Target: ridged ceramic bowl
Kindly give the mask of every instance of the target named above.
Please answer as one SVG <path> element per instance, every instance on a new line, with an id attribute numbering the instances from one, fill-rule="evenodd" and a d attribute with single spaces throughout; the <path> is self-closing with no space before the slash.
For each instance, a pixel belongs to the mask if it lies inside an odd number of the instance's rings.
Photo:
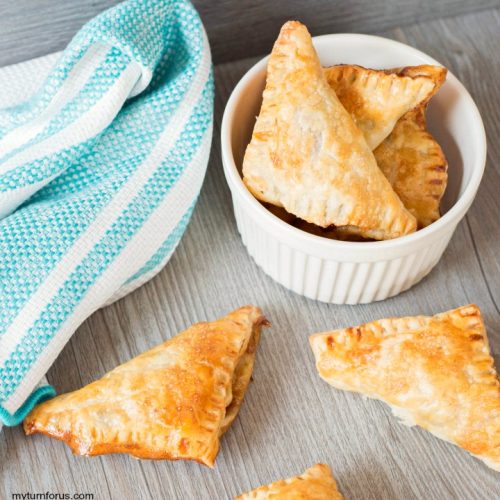
<path id="1" fill-rule="evenodd" d="M 225 108 L 221 132 L 222 156 L 225 175 L 232 194 L 235 217 L 243 241 L 254 260 L 267 274 L 290 290 L 313 299 L 339 304 L 357 304 L 386 299 L 410 288 L 426 276 L 439 261 L 457 225 L 473 202 L 484 170 L 486 155 L 486 139 L 483 125 L 478 109 L 464 86 L 449 72 L 445 84 L 431 101 L 427 115 L 428 127 L 443 148 L 449 163 L 449 181 L 441 206 L 443 215 L 440 219 L 422 230 L 393 240 L 370 242 L 347 242 L 328 239 L 305 232 L 286 223 L 271 213 L 255 199 L 245 186 L 241 177 L 242 160 L 260 108 L 265 80 L 267 58 L 264 58 L 249 70 L 235 87 Z M 354 34 L 332 34 L 314 38 L 314 44 L 323 66 L 345 63 L 356 64 L 372 68 L 388 68 L 412 65 L 439 63 L 422 52 L 401 43 L 374 36 Z"/>

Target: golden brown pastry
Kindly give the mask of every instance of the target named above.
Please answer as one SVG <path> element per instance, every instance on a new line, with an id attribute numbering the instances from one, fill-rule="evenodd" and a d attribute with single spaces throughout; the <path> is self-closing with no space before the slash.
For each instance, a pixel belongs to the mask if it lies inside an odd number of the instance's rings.
<path id="1" fill-rule="evenodd" d="M 336 388 L 357 392 L 387 402 L 395 415 L 408 425 L 418 425 L 439 437 L 463 448 L 485 462 L 491 468 L 500 471 L 500 384 L 489 349 L 487 336 L 479 308 L 475 305 L 469 305 L 431 317 L 424 316 L 384 319 L 355 327 L 312 335 L 309 340 L 316 359 L 316 366 L 321 377 Z"/>
<path id="2" fill-rule="evenodd" d="M 399 69 L 388 72 L 381 70 L 374 70 L 355 65 L 338 65 L 323 69 L 329 84 L 336 94 L 342 104 L 351 115 L 358 127 L 363 133 L 369 147 L 373 150 L 387 138 L 400 118 L 411 109 L 424 105 L 437 90 L 439 75 L 442 68 L 438 68 L 434 71 L 431 66 L 418 66 L 411 70 L 407 68 Z"/>
<path id="3" fill-rule="evenodd" d="M 426 130 L 425 111 L 422 106 L 408 112 L 397 122 L 395 127 L 389 136 L 374 152 L 375 157 L 380 168 L 389 181 L 407 209 L 416 217 L 420 228 L 425 227 L 440 218 L 440 202 L 447 185 L 447 162 L 442 149 L 430 133 Z"/>
<path id="4" fill-rule="evenodd" d="M 249 500 L 253 499 L 260 500 L 272 499 L 279 500 L 342 500 L 343 497 L 338 490 L 335 480 L 328 465 L 322 464 L 317 464 L 307 469 L 303 474 L 284 480 L 280 480 L 269 485 L 263 486 L 238 496 L 235 500 Z"/>
<path id="5" fill-rule="evenodd" d="M 188 459 L 212 467 L 219 448 L 219 438 L 229 427 L 237 414 L 251 377 L 261 326 L 265 321 L 260 309 L 254 306 L 245 306 L 216 321 L 198 323 L 162 344 L 117 367 L 99 380 L 71 393 L 62 395 L 36 406 L 23 422 L 26 434 L 42 433 L 64 441 L 79 455 L 95 455 L 113 453 L 127 453 L 137 458 L 156 459 Z"/>
<path id="6" fill-rule="evenodd" d="M 425 106 L 433 95 L 439 90 L 446 78 L 447 70 L 443 67 L 428 65 L 413 66 L 383 70 L 374 70 L 352 65 L 339 65 L 330 67 L 324 70 L 330 85 L 336 92 L 339 99 L 349 112 L 371 146 L 379 144 L 374 151 L 377 163 L 406 207 L 417 219 L 419 227 L 425 227 L 439 218 L 439 204 L 447 184 L 447 164 L 446 159 L 439 145 L 426 129 L 425 116 Z M 379 138 L 386 138 L 381 144 Z"/>
<path id="7" fill-rule="evenodd" d="M 275 44 L 268 63 L 266 86 L 263 95 L 263 103 L 244 157 L 243 168 L 244 181 L 249 190 L 261 201 L 284 207 L 287 211 L 304 220 L 326 228 L 333 224 L 353 233 L 377 239 L 391 239 L 416 230 L 416 220 L 406 209 L 377 165 L 375 159 L 362 134 L 328 85 L 307 29 L 300 22 L 291 21 L 284 25 Z"/>
<path id="8" fill-rule="evenodd" d="M 389 74 L 396 74 L 403 77 L 409 77 L 414 78 L 425 77 L 431 79 L 434 84 L 434 88 L 432 92 L 422 104 L 427 104 L 430 99 L 440 88 L 445 82 L 447 74 L 447 69 L 441 66 L 429 65 L 418 65 L 414 66 L 410 66 L 383 70 Z"/>
<path id="9" fill-rule="evenodd" d="M 440 202 L 447 185 L 447 160 L 441 148 L 435 139 L 426 129 L 425 114 L 426 103 L 423 104 L 405 114 L 398 122 L 389 136 L 374 152 L 377 163 L 388 179 L 405 206 L 417 219 L 419 229 L 425 227 L 440 217 Z M 423 76 L 431 79 L 434 83 L 434 89 L 429 98 L 437 92 L 446 80 L 447 70 L 443 67 L 428 65 L 422 65 L 384 70 L 388 73 L 414 78 Z"/>

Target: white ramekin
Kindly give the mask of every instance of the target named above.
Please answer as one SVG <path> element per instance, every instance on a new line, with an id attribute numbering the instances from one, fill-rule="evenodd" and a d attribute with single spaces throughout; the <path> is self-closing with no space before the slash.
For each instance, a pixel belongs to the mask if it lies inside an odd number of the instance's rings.
<path id="1" fill-rule="evenodd" d="M 260 204 L 245 187 L 241 177 L 242 158 L 260 108 L 262 91 L 265 83 L 267 58 L 263 58 L 247 72 L 234 89 L 225 108 L 221 131 L 222 157 L 225 175 L 231 191 L 237 225 L 243 241 L 254 260 L 267 274 L 290 290 L 310 298 L 338 304 L 366 303 L 391 297 L 411 287 L 428 274 L 440 259 L 458 223 L 462 219 L 475 197 L 484 169 L 486 157 L 486 140 L 483 124 L 476 105 L 462 84 L 450 72 L 445 84 L 432 100 L 427 114 L 429 128 L 442 146 L 449 162 L 449 181 L 442 205 L 444 214 L 439 220 L 422 230 L 393 240 L 372 242 L 348 242 L 332 240 L 306 233 L 280 220 Z M 440 64 L 429 56 L 407 45 L 380 37 L 356 34 L 332 34 L 314 38 L 314 45 L 324 66 L 342 63 L 358 64 L 373 68 L 386 68 L 422 64 Z"/>

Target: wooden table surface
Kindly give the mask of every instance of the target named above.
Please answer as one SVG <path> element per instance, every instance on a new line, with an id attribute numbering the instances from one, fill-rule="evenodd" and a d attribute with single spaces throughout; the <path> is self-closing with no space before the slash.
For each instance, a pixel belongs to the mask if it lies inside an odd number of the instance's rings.
<path id="1" fill-rule="evenodd" d="M 271 280 L 249 258 L 237 232 L 220 158 L 219 135 L 223 107 L 233 86 L 256 59 L 240 57 L 268 51 L 280 23 L 288 17 L 301 17 L 300 2 L 209 1 L 196 1 L 205 20 L 214 51 L 216 66 L 216 109 L 213 147 L 206 180 L 196 209 L 183 240 L 166 268 L 153 280 L 121 301 L 94 314 L 80 327 L 48 373 L 48 379 L 60 393 L 73 390 L 96 379 L 110 369 L 171 336 L 196 321 L 215 318 L 245 303 L 259 304 L 274 324 L 263 336 L 251 385 L 237 420 L 224 437 L 214 471 L 194 463 L 139 461 L 120 455 L 91 458 L 74 457 L 64 444 L 41 436 L 26 438 L 20 428 L 4 428 L 0 435 L 0 498 L 10 499 L 13 493 L 93 493 L 95 499 L 224 499 L 261 484 L 299 473 L 316 462 L 329 462 L 346 499 L 491 499 L 500 497 L 500 476 L 461 450 L 421 430 L 400 425 L 384 404 L 332 388 L 318 378 L 306 340 L 309 333 L 357 324 L 386 316 L 432 314 L 475 301 L 482 308 L 496 362 L 500 365 L 499 270 L 500 236 L 500 119 L 498 95 L 500 76 L 500 2 L 487 0 L 426 2 L 402 1 L 309 2 L 302 9 L 313 34 L 344 31 L 372 32 L 413 45 L 445 64 L 467 86 L 482 113 L 488 137 L 488 164 L 474 205 L 459 226 L 439 265 L 419 285 L 395 298 L 370 305 L 338 306 L 315 302 L 293 294 Z M 62 48 L 81 23 L 115 1 L 0 0 L 0 64 L 8 64 Z"/>

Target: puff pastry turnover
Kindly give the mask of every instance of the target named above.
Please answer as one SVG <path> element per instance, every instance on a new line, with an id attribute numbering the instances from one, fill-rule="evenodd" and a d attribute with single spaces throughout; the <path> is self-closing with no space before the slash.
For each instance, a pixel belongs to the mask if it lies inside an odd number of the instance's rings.
<path id="1" fill-rule="evenodd" d="M 409 425 L 418 425 L 439 437 L 463 448 L 485 462 L 491 468 L 500 471 L 500 383 L 494 367 L 480 310 L 473 304 L 430 317 L 424 316 L 384 319 L 355 327 L 316 334 L 310 337 L 310 344 L 315 355 L 318 372 L 323 379 L 336 388 L 358 392 L 388 403 L 396 415 Z"/>
<path id="2" fill-rule="evenodd" d="M 395 127 L 389 136 L 374 152 L 375 157 L 380 168 L 389 181 L 407 209 L 417 218 L 418 225 L 421 229 L 440 218 L 440 202 L 447 185 L 447 161 L 441 148 L 432 135 L 426 130 L 425 111 L 422 106 L 408 112 L 397 122 Z"/>
<path id="3" fill-rule="evenodd" d="M 396 124 L 390 135 L 374 152 L 375 157 L 379 166 L 404 204 L 417 219 L 419 228 L 425 227 L 440 217 L 440 202 L 447 185 L 447 160 L 440 146 L 431 134 L 427 131 L 425 117 L 426 102 L 404 115 Z M 446 80 L 447 70 L 443 67 L 428 65 L 389 69 L 384 72 L 413 78 L 426 77 L 434 81 L 434 89 L 430 97 L 435 94 Z"/>
<path id="4" fill-rule="evenodd" d="M 260 500 L 272 499 L 279 500 L 342 500 L 343 497 L 338 490 L 335 480 L 328 465 L 322 464 L 317 464 L 307 469 L 303 474 L 287 479 L 278 481 L 268 485 L 260 487 L 242 495 L 238 496 L 235 500 L 249 500 L 253 499 Z"/>
<path id="5" fill-rule="evenodd" d="M 243 165 L 244 182 L 257 199 L 284 208 L 290 213 L 308 222 L 324 227 L 334 224 L 366 237 L 377 239 L 391 239 L 416 230 L 416 219 L 406 209 L 378 167 L 374 157 L 363 136 L 328 84 L 306 27 L 292 20 L 284 25 L 275 44 L 268 63 L 266 86 L 261 109 L 254 128 L 251 141 L 246 150 Z"/>
<path id="6" fill-rule="evenodd" d="M 101 379 L 74 392 L 62 395 L 36 406 L 23 422 L 26 434 L 42 433 L 64 441 L 79 455 L 95 455 L 111 453 L 127 453 L 137 458 L 156 459 L 190 459 L 211 467 L 218 452 L 220 436 L 228 429 L 237 414 L 250 380 L 261 327 L 265 320 L 260 309 L 253 306 L 245 306 L 216 321 L 198 323 L 164 343 L 115 368 Z"/>
<path id="7" fill-rule="evenodd" d="M 442 74 L 446 75 L 446 69 L 426 65 L 386 71 L 369 69 L 355 65 L 338 65 L 324 69 L 327 80 L 342 104 L 351 115 L 355 123 L 362 132 L 369 147 L 373 150 L 387 138 L 400 118 L 411 109 L 426 104 L 439 87 Z"/>

